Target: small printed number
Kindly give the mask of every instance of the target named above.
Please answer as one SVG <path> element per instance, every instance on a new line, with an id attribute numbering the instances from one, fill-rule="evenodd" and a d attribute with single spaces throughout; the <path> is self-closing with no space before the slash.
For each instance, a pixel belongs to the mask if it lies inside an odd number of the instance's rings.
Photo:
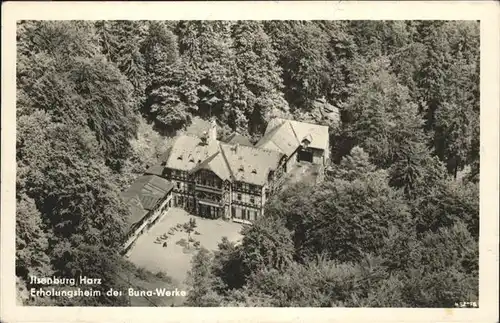
<path id="1" fill-rule="evenodd" d="M 469 301 L 471 302 L 463 302 L 455 303 L 455 307 L 462 308 L 476 308 L 478 307 L 477 302 L 473 301 Z"/>

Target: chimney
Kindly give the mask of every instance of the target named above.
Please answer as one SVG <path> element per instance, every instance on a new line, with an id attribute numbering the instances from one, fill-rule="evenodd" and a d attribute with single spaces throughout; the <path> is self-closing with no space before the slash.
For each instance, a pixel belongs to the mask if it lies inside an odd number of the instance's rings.
<path id="1" fill-rule="evenodd" d="M 207 145 L 209 136 L 207 131 L 204 131 L 200 137 L 201 143 L 203 145 Z"/>
<path id="2" fill-rule="evenodd" d="M 214 141 L 217 139 L 217 125 L 216 120 L 213 116 L 210 120 L 210 128 L 208 132 L 208 139 Z"/>

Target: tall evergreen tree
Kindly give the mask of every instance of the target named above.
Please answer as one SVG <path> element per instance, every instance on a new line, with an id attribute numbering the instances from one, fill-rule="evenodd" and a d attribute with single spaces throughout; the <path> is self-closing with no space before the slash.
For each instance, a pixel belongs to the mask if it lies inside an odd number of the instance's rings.
<path id="1" fill-rule="evenodd" d="M 258 135 L 262 134 L 267 120 L 274 116 L 284 113 L 288 110 L 288 105 L 281 93 L 283 86 L 281 76 L 281 71 L 276 54 L 272 47 L 271 39 L 265 32 L 261 22 L 253 21 L 237 21 L 232 28 L 232 36 L 234 44 L 233 49 L 235 53 L 240 81 L 244 85 L 247 95 L 246 104 L 246 114 L 249 121 L 249 133 Z"/>
<path id="2" fill-rule="evenodd" d="M 109 60 L 115 64 L 133 86 L 133 92 L 132 97 L 134 110 L 138 111 L 144 102 L 145 96 L 146 81 L 145 60 L 141 50 L 142 44 L 146 35 L 146 25 L 144 21 L 124 20 L 119 20 L 115 21 L 98 21 L 95 23 L 99 40 L 103 53 Z"/>

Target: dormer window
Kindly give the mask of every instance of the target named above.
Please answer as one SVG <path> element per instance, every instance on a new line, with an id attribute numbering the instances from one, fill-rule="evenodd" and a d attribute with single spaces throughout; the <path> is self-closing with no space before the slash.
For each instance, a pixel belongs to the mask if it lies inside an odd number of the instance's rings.
<path id="1" fill-rule="evenodd" d="M 163 161 L 161 164 L 161 166 L 166 166 L 166 161 Z"/>
<path id="2" fill-rule="evenodd" d="M 201 144 L 202 145 L 207 145 L 208 141 L 208 132 L 206 131 L 200 136 Z"/>
<path id="3" fill-rule="evenodd" d="M 244 169 L 243 165 L 241 165 L 238 170 L 238 171 L 243 172 L 244 170 Z"/>
<path id="4" fill-rule="evenodd" d="M 254 174 L 258 174 L 257 173 L 256 169 L 252 169 L 252 173 Z"/>
<path id="5" fill-rule="evenodd" d="M 182 155 L 180 155 L 176 158 L 179 160 L 182 160 L 182 158 L 183 160 Z"/>
<path id="6" fill-rule="evenodd" d="M 312 141 L 312 136 L 309 134 L 307 135 L 303 138 L 301 142 L 303 147 L 306 148 L 309 146 Z"/>

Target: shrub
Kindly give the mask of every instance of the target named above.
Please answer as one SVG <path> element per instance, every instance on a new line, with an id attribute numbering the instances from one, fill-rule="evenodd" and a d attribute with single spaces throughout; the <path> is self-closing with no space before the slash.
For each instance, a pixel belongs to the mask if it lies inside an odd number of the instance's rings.
<path id="1" fill-rule="evenodd" d="M 137 267 L 136 273 L 137 277 L 143 280 L 147 280 L 148 278 L 148 272 L 145 268 L 139 267 L 138 269 Z"/>
<path id="2" fill-rule="evenodd" d="M 166 273 L 164 271 L 160 271 L 158 272 L 157 272 L 155 276 L 158 278 L 163 279 L 167 277 L 168 277 Z"/>

